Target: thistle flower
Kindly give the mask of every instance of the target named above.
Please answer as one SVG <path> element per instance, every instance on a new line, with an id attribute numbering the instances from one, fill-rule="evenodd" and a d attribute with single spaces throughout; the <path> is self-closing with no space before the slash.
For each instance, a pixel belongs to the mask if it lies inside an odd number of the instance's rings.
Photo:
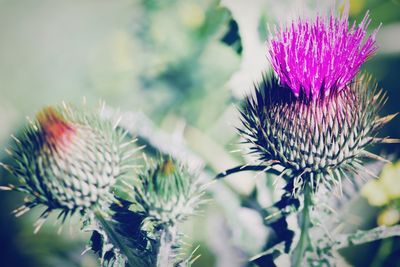
<path id="1" fill-rule="evenodd" d="M 328 19 L 319 17 L 313 22 L 301 21 L 293 22 L 288 29 L 282 29 L 270 40 L 269 57 L 277 77 L 273 77 L 269 82 L 265 80 L 256 87 L 255 95 L 248 97 L 242 112 L 242 119 L 245 129 L 241 131 L 244 138 L 250 145 L 251 152 L 257 154 L 262 163 L 258 170 L 276 170 L 277 165 L 281 166 L 279 173 L 284 177 L 290 177 L 287 189 L 297 196 L 307 183 L 315 191 L 321 183 L 330 188 L 335 185 L 341 186 L 341 179 L 352 172 L 357 172 L 363 168 L 361 158 L 384 159 L 367 151 L 369 145 L 380 142 L 390 142 L 394 140 L 375 137 L 380 127 L 394 117 L 394 115 L 379 118 L 378 113 L 386 99 L 384 95 L 371 80 L 367 74 L 355 77 L 360 66 L 370 55 L 376 51 L 375 36 L 376 30 L 364 43 L 365 29 L 369 22 L 368 13 L 359 26 L 348 28 L 347 11 L 339 19 L 332 16 Z"/>
<path id="2" fill-rule="evenodd" d="M 98 114 L 65 105 L 61 107 L 47 107 L 38 113 L 36 121 L 32 121 L 26 128 L 22 137 L 16 138 L 15 150 L 10 152 L 14 160 L 13 166 L 8 167 L 21 182 L 19 186 L 11 185 L 6 188 L 24 192 L 28 194 L 25 204 L 15 211 L 18 216 L 40 204 L 44 204 L 47 208 L 37 223 L 37 231 L 44 222 L 51 210 L 61 209 L 60 217 L 64 219 L 75 211 L 82 211 L 99 206 L 107 205 L 113 198 L 110 190 L 116 179 L 128 169 L 130 159 L 126 149 L 127 145 L 123 143 L 124 134 L 109 122 L 101 121 Z"/>
<path id="3" fill-rule="evenodd" d="M 355 21 L 350 29 L 348 26 L 348 6 L 344 11 L 341 17 L 336 18 L 333 14 L 328 18 L 318 16 L 313 22 L 301 20 L 292 23 L 289 27 L 285 28 L 275 29 L 275 34 L 269 41 L 269 50 L 268 57 L 282 85 L 288 86 L 296 96 L 303 94 L 308 98 L 315 99 L 319 97 L 325 97 L 332 93 L 339 91 L 345 88 L 358 72 L 360 67 L 378 48 L 375 42 L 375 37 L 378 29 L 374 30 L 368 38 L 365 31 L 370 22 L 368 12 L 357 27 Z"/>

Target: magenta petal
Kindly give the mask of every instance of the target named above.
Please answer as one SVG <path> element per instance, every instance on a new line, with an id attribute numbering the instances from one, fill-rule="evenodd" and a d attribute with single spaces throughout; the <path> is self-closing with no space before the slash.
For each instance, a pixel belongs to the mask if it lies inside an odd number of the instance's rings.
<path id="1" fill-rule="evenodd" d="M 313 21 L 307 21 L 299 20 L 291 23 L 288 27 L 275 29 L 275 33 L 269 41 L 269 46 L 268 57 L 281 83 L 290 87 L 295 95 L 299 97 L 300 91 L 309 98 L 316 99 L 320 96 L 327 96 L 344 88 L 357 74 L 361 66 L 378 48 L 375 41 L 375 36 L 378 30 L 377 28 L 371 35 L 366 38 L 366 29 L 370 22 L 368 11 L 359 26 L 354 23 L 350 28 L 348 21 L 348 12 L 346 9 L 338 19 L 332 13 L 330 17 L 323 17 L 319 16 Z"/>

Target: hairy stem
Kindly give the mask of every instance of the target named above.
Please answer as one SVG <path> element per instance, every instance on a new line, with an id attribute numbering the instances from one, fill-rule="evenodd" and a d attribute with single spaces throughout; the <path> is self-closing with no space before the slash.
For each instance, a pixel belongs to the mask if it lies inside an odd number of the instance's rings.
<path id="1" fill-rule="evenodd" d="M 159 250 L 157 257 L 157 267 L 172 267 L 174 263 L 173 261 L 174 257 L 173 247 L 176 243 L 176 239 L 177 231 L 175 226 L 170 226 L 172 227 L 168 227 L 161 232 Z"/>
<path id="2" fill-rule="evenodd" d="M 301 267 L 305 253 L 307 249 L 310 244 L 309 230 L 311 226 L 310 217 L 310 209 L 312 206 L 312 195 L 310 186 L 306 183 L 304 194 L 304 201 L 303 208 L 301 214 L 301 230 L 299 242 L 293 252 L 292 261 L 292 267 Z"/>

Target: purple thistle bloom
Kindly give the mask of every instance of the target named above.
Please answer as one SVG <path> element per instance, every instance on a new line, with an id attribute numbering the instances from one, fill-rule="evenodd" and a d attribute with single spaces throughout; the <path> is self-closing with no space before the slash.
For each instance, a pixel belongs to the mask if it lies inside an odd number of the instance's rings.
<path id="1" fill-rule="evenodd" d="M 330 190 L 341 184 L 342 179 L 356 173 L 365 171 L 361 161 L 366 158 L 384 160 L 383 158 L 368 151 L 370 145 L 378 143 L 389 143 L 397 140 L 377 137 L 378 130 L 396 115 L 379 117 L 378 113 L 386 99 L 382 91 L 377 89 L 377 85 L 369 75 L 360 75 L 355 78 L 361 65 L 378 49 L 374 39 L 378 28 L 368 37 L 365 31 L 370 21 L 368 12 L 360 24 L 348 26 L 348 8 L 338 19 L 333 16 L 323 18 L 319 16 L 312 22 L 300 20 L 281 30 L 276 30 L 276 35 L 270 39 L 269 57 L 276 74 L 255 85 L 255 93 L 248 97 L 241 111 L 241 117 L 244 128 L 239 130 L 250 149 L 250 153 L 256 154 L 260 163 L 253 170 L 271 171 L 280 170 L 280 176 L 293 183 L 287 183 L 286 190 L 296 197 L 308 186 L 315 192 L 321 184 Z M 247 166 L 233 169 L 223 173 L 219 177 L 251 167 Z"/>
<path id="2" fill-rule="evenodd" d="M 332 11 L 331 17 L 327 18 L 317 16 L 314 22 L 305 21 L 300 19 L 296 22 L 294 22 L 288 27 L 279 29 L 275 28 L 275 35 L 269 40 L 269 52 L 268 56 L 274 70 L 279 78 L 281 84 L 289 87 L 293 92 L 297 96 L 304 93 L 307 98 L 315 99 L 330 95 L 331 93 L 341 91 L 355 77 L 358 72 L 360 67 L 371 55 L 375 53 L 378 47 L 375 42 L 375 37 L 379 28 L 374 30 L 372 34 L 365 40 L 366 34 L 366 29 L 371 21 L 367 12 L 363 20 L 357 27 L 355 21 L 350 29 L 348 23 L 348 8 L 346 8 L 341 17 L 335 18 Z"/>

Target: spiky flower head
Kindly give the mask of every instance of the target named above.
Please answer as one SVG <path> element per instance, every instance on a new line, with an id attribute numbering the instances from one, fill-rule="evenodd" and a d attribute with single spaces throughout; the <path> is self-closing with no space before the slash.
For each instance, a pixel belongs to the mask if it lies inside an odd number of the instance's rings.
<path id="1" fill-rule="evenodd" d="M 390 142 L 390 140 L 375 137 L 379 128 L 394 116 L 379 118 L 378 113 L 386 98 L 367 75 L 355 76 L 360 66 L 377 48 L 374 41 L 375 32 L 364 42 L 365 29 L 369 22 L 368 14 L 358 27 L 354 25 L 348 29 L 347 12 L 339 18 L 318 18 L 313 22 L 301 21 L 293 22 L 289 28 L 279 30 L 271 40 L 269 56 L 276 74 L 268 81 L 264 80 L 256 89 L 255 95 L 248 97 L 242 112 L 242 120 L 245 128 L 242 132 L 245 139 L 250 145 L 251 152 L 257 154 L 265 170 L 274 169 L 279 165 L 280 175 L 291 179 L 288 188 L 296 195 L 308 184 L 315 190 L 322 183 L 330 188 L 335 185 L 341 185 L 341 179 L 349 173 L 359 171 L 362 167 L 361 158 L 381 158 L 367 151 L 368 145 L 379 142 Z"/>
<path id="2" fill-rule="evenodd" d="M 317 16 L 314 21 L 300 20 L 291 23 L 291 25 L 285 28 L 275 28 L 275 33 L 269 41 L 269 46 L 268 57 L 282 85 L 288 86 L 296 96 L 303 94 L 308 98 L 315 99 L 329 95 L 345 88 L 348 84 L 357 74 L 360 67 L 378 48 L 375 42 L 375 36 L 378 30 L 374 30 L 370 36 L 367 36 L 366 30 L 370 22 L 368 12 L 358 26 L 355 22 L 349 29 L 348 14 L 348 8 L 346 8 L 340 17 L 335 17 L 333 13 L 328 17 Z"/>
<path id="3" fill-rule="evenodd" d="M 39 222 L 43 222 L 48 213 L 55 209 L 60 209 L 63 218 L 75 211 L 80 211 L 106 205 L 113 199 L 110 190 L 116 178 L 123 174 L 127 167 L 129 159 L 123 142 L 124 137 L 122 132 L 114 127 L 111 122 L 100 120 L 100 111 L 93 111 L 65 105 L 61 107 L 48 107 L 39 112 L 35 121 L 31 121 L 20 138 L 15 138 L 15 149 L 9 153 L 13 156 L 14 164 L 9 168 L 19 179 L 22 184 L 15 186 L 10 184 L 9 188 L 24 192 L 29 195 L 24 206 L 17 210 L 17 214 L 25 212 L 36 205 L 42 204 L 48 207 Z"/>
<path id="4" fill-rule="evenodd" d="M 171 159 L 161 159 L 154 162 L 150 161 L 146 163 L 146 169 L 142 171 L 138 174 L 138 183 L 133 187 L 135 203 L 133 208 L 140 213 L 145 214 L 146 220 L 143 224 L 146 229 L 145 224 L 154 225 L 174 225 L 184 220 L 188 216 L 192 215 L 203 201 L 202 197 L 204 193 L 194 175 L 188 172 L 187 168 L 175 162 Z"/>

